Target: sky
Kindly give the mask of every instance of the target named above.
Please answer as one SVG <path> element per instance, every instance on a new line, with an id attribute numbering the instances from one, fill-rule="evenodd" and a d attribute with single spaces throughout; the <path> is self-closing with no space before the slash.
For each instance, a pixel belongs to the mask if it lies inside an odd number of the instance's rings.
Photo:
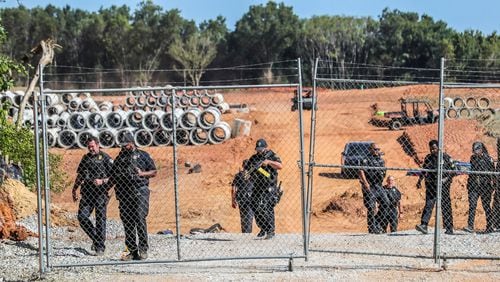
<path id="1" fill-rule="evenodd" d="M 435 20 L 443 20 L 450 27 L 460 32 L 469 29 L 481 31 L 486 34 L 490 34 L 494 31 L 500 32 L 500 0 L 284 0 L 278 1 L 293 7 L 293 11 L 301 18 L 308 18 L 315 15 L 338 15 L 362 17 L 367 16 L 377 19 L 384 8 L 395 9 L 406 12 L 416 12 L 420 15 L 427 14 Z M 227 27 L 233 31 L 236 23 L 248 10 L 250 5 L 258 5 L 267 3 L 267 1 L 249 0 L 152 0 L 156 4 L 162 6 L 164 10 L 179 9 L 183 18 L 194 21 L 198 24 L 205 20 L 214 19 L 220 15 L 226 18 Z M 130 0 L 126 1 L 109 0 L 103 1 L 81 0 L 76 1 L 62 0 L 2 0 L 0 4 L 0 8 L 13 7 L 22 4 L 29 8 L 40 6 L 45 7 L 48 3 L 58 7 L 68 5 L 73 8 L 78 8 L 89 11 L 96 11 L 102 7 L 106 8 L 112 5 L 128 5 L 133 11 L 141 1 Z"/>

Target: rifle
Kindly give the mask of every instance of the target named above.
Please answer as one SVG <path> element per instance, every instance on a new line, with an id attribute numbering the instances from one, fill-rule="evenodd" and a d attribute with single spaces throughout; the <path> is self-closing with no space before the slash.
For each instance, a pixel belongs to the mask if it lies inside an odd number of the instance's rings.
<path id="1" fill-rule="evenodd" d="M 260 161 L 254 165 L 253 165 L 249 168 L 245 170 L 245 175 L 247 174 L 249 175 L 257 170 L 261 169 L 262 163 L 268 158 L 272 155 L 272 151 L 266 151 L 264 155 L 264 156 L 263 160 Z M 262 171 L 266 172 L 263 174 L 266 175 L 268 177 L 269 173 L 268 173 L 264 170 Z M 264 174 L 267 173 L 268 175 Z"/>

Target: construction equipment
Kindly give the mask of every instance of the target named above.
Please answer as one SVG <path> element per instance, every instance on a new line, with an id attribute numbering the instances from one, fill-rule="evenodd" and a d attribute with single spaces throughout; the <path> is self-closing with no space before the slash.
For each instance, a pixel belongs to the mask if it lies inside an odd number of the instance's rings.
<path id="1" fill-rule="evenodd" d="M 431 105 L 429 100 L 425 99 L 420 99 L 410 98 L 408 99 L 402 98 L 398 100 L 401 105 L 401 111 L 391 112 L 383 112 L 383 118 L 390 130 L 398 130 L 405 126 L 428 124 L 434 123 L 438 121 L 439 115 L 438 111 L 433 109 Z M 381 111 L 377 109 L 377 114 L 380 115 Z"/>
<path id="2" fill-rule="evenodd" d="M 312 90 L 306 90 L 304 94 L 302 96 L 303 110 L 312 110 L 313 104 Z M 298 102 L 299 104 L 299 99 L 298 92 L 296 89 L 294 92 L 294 96 L 291 100 L 292 102 L 291 111 L 296 111 L 299 107 Z M 315 110 L 317 110 L 317 105 L 315 105 Z"/>

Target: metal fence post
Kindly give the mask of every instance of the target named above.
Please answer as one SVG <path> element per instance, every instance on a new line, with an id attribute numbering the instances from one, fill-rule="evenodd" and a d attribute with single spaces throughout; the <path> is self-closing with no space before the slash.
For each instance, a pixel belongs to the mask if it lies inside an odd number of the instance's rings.
<path id="1" fill-rule="evenodd" d="M 300 170 L 301 192 L 302 213 L 303 219 L 303 230 L 304 250 L 305 260 L 308 261 L 308 251 L 307 242 L 308 236 L 307 234 L 308 230 L 307 213 L 306 211 L 307 203 L 305 202 L 307 197 L 306 194 L 307 192 L 305 184 L 304 169 L 304 139 L 303 116 L 303 111 L 302 88 L 302 82 L 301 61 L 299 57 L 297 61 L 298 63 L 299 86 L 297 90 L 299 113 L 299 142 L 300 146 L 299 150 L 300 156 Z"/>

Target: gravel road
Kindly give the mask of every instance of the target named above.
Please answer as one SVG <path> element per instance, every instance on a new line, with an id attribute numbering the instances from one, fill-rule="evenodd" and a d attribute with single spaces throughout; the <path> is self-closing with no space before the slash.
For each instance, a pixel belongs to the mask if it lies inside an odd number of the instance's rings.
<path id="1" fill-rule="evenodd" d="M 295 234 L 278 234 L 273 240 L 257 240 L 254 235 L 223 233 L 202 234 L 182 236 L 180 243 L 181 249 L 180 256 L 186 262 L 177 262 L 177 244 L 174 235 L 150 235 L 150 257 L 142 264 L 121 264 L 119 258 L 124 248 L 122 227 L 119 222 L 109 221 L 107 236 L 107 249 L 104 256 L 96 257 L 90 249 L 90 244 L 80 228 L 52 228 L 51 233 L 51 269 L 43 278 L 48 281 L 135 281 L 150 280 L 154 281 L 177 280 L 354 280 L 464 280 L 500 281 L 500 260 L 451 260 L 446 262 L 446 272 L 429 258 L 432 253 L 432 235 L 421 235 L 414 231 L 405 231 L 390 235 L 346 234 L 312 234 L 309 256 L 308 261 L 297 257 L 292 260 L 291 272 L 289 256 L 302 256 L 304 252 L 301 235 Z M 0 241 L 0 281 L 22 281 L 38 279 L 38 238 L 30 238 L 24 242 Z M 499 256 L 500 244 L 500 233 L 469 235 L 459 233 L 454 236 L 443 236 L 442 251 L 451 255 Z M 19 223 L 35 231 L 36 217 L 30 217 Z M 258 257 L 256 256 L 283 257 L 271 259 L 231 260 L 235 257 Z M 374 252 L 390 254 L 386 256 L 357 254 L 361 252 Z M 68 266 L 71 265 L 86 265 L 95 263 L 104 265 L 94 266 Z M 215 257 L 226 258 L 227 260 L 210 260 Z M 186 261 L 206 258 L 207 261 Z M 173 263 L 150 263 L 160 261 Z"/>

